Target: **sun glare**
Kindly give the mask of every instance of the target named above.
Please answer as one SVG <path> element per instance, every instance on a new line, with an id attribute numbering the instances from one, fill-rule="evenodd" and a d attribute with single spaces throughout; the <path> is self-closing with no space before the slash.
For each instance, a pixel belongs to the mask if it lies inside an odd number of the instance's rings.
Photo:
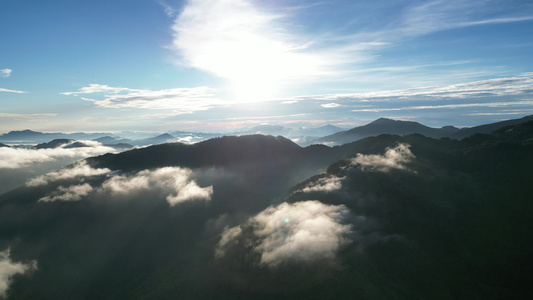
<path id="1" fill-rule="evenodd" d="M 321 60 L 315 55 L 302 52 L 306 49 L 298 42 L 276 23 L 280 16 L 264 13 L 245 1 L 236 0 L 219 2 L 195 2 L 184 11 L 178 19 L 174 27 L 176 34 L 174 44 L 181 52 L 190 65 L 210 72 L 228 81 L 228 88 L 238 102 L 250 102 L 269 99 L 288 86 L 304 78 L 315 75 L 319 71 Z"/>

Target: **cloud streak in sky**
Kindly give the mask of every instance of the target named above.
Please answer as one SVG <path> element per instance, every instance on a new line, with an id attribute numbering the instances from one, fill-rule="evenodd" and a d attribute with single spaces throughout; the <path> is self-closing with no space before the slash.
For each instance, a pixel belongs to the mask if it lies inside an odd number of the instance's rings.
<path id="1" fill-rule="evenodd" d="M 162 109 L 173 110 L 173 114 L 191 113 L 197 111 L 206 110 L 217 105 L 222 105 L 221 101 L 216 96 L 218 90 L 206 87 L 165 89 L 161 90 L 146 90 L 117 87 L 111 87 L 106 85 L 94 84 L 90 84 L 89 86 L 80 88 L 78 92 L 65 92 L 60 94 L 67 95 L 79 95 L 103 93 L 103 99 L 92 99 L 83 97 L 82 99 L 88 101 L 93 102 L 96 106 L 106 108 L 126 108 L 149 109 Z"/>
<path id="2" fill-rule="evenodd" d="M 0 118 L 23 119 L 21 120 L 40 120 L 48 118 L 57 116 L 57 114 L 53 113 L 49 113 L 29 114 L 25 114 L 5 113 L 0 113 Z"/>
<path id="3" fill-rule="evenodd" d="M 7 69 L 1 69 L 0 72 L 0 77 L 2 77 L 6 78 L 10 76 L 12 72 L 12 71 L 13 70 L 5 68 Z"/>
<path id="4" fill-rule="evenodd" d="M 17 93 L 21 94 L 24 93 L 28 93 L 28 92 L 16 90 L 12 90 L 3 88 L 0 88 L 0 92 L 4 92 Z"/>

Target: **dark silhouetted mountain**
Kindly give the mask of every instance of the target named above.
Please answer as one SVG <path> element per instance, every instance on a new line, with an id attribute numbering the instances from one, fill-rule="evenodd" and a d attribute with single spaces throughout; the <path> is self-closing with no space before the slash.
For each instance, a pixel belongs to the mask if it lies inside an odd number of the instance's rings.
<path id="1" fill-rule="evenodd" d="M 3 147 L 11 147 L 2 143 L 0 143 L 0 148 Z"/>
<path id="2" fill-rule="evenodd" d="M 522 118 L 503 121 L 489 124 L 472 127 L 468 128 L 464 128 L 450 135 L 448 135 L 452 138 L 459 139 L 467 137 L 477 133 L 486 134 L 507 126 L 515 125 L 519 124 L 533 120 L 533 115 L 529 116 L 526 116 Z"/>
<path id="3" fill-rule="evenodd" d="M 438 138 L 448 136 L 459 129 L 452 126 L 447 126 L 440 128 L 431 128 L 416 122 L 395 120 L 384 118 L 380 118 L 366 125 L 354 128 L 349 130 L 336 133 L 313 141 L 315 143 L 322 143 L 330 145 L 340 145 L 358 140 L 367 137 L 384 134 L 405 135 L 418 133 L 428 137 Z"/>
<path id="4" fill-rule="evenodd" d="M 123 146 L 128 146 L 126 145 L 132 146 L 128 148 L 130 148 L 134 147 L 129 144 L 133 143 L 133 141 L 129 139 L 119 138 L 118 139 L 114 137 L 108 136 L 104 136 L 106 137 L 101 137 L 93 140 L 101 143 L 107 146 L 115 146 L 119 144 L 120 144 Z"/>
<path id="5" fill-rule="evenodd" d="M 282 161 L 288 164 L 294 160 L 303 159 L 317 151 L 326 151 L 333 152 L 327 147 L 319 147 L 303 148 L 286 138 L 260 135 L 249 135 L 245 136 L 226 136 L 212 139 L 190 145 L 181 143 L 172 143 L 162 144 L 140 149 L 136 149 L 118 154 L 110 154 L 88 159 L 88 161 L 96 167 L 106 167 L 115 170 L 123 170 L 130 171 L 155 168 L 166 166 L 181 166 L 193 168 L 216 166 L 234 166 L 251 163 L 271 164 Z M 318 155 L 315 160 L 320 161 L 321 159 Z"/>
<path id="6" fill-rule="evenodd" d="M 172 141 L 174 138 L 173 136 L 167 133 L 166 133 L 154 137 L 140 140 L 135 140 L 131 141 L 132 144 L 141 146 L 148 145 L 155 145 L 164 143 Z"/>
<path id="7" fill-rule="evenodd" d="M 104 144 L 104 146 L 106 146 L 114 148 L 118 150 L 125 150 L 134 148 L 134 146 L 130 144 L 126 143 L 118 143 L 116 144 Z"/>
<path id="8" fill-rule="evenodd" d="M 291 133 L 291 135 L 298 136 L 316 136 L 321 137 L 333 134 L 339 132 L 344 131 L 344 129 L 333 125 L 328 124 L 320 127 L 314 128 L 300 128 L 293 130 L 295 131 Z"/>
<path id="9" fill-rule="evenodd" d="M 249 135 L 256 134 L 271 135 L 276 136 L 280 135 L 283 136 L 287 136 L 292 130 L 293 129 L 289 128 L 279 125 L 259 125 L 251 128 L 240 130 L 233 133 L 231 134 L 236 135 Z"/>
<path id="10" fill-rule="evenodd" d="M 214 133 L 190 132 L 186 131 L 173 131 L 168 133 L 174 137 L 175 137 L 176 141 L 186 143 L 194 143 L 198 142 L 217 137 L 221 137 L 224 134 Z"/>
<path id="11" fill-rule="evenodd" d="M 39 144 L 35 146 L 35 149 L 51 149 L 60 147 L 64 145 L 70 144 L 74 142 L 74 140 L 68 139 L 55 139 L 49 142 Z"/>
<path id="12" fill-rule="evenodd" d="M 49 133 L 45 134 L 46 133 L 37 132 L 29 130 L 23 130 L 21 131 L 11 131 L 8 133 L 0 135 L 0 140 L 11 141 L 48 141 L 57 138 L 58 134 L 53 133 Z"/>
<path id="13" fill-rule="evenodd" d="M 76 148 L 91 147 L 91 146 L 86 144 L 82 142 L 77 141 L 65 146 L 64 148 L 67 149 L 72 148 Z"/>
<path id="14" fill-rule="evenodd" d="M 105 136 L 103 137 L 102 137 L 94 139 L 92 140 L 99 142 L 103 144 L 113 144 L 117 142 L 117 139 L 113 137 L 109 136 Z"/>
<path id="15" fill-rule="evenodd" d="M 29 274 L 12 277 L 7 294 L 12 299 L 293 299 L 528 299 L 533 293 L 533 281 L 530 264 L 533 246 L 533 178 L 530 173 L 533 168 L 533 121 L 500 129 L 488 134 L 476 134 L 464 139 L 432 138 L 420 134 L 398 135 L 384 134 L 333 147 L 315 145 L 303 148 L 285 138 L 259 135 L 221 137 L 194 144 L 169 143 L 86 159 L 89 166 L 100 169 L 98 175 L 63 178 L 75 164 L 48 177 L 54 180 L 35 186 L 27 185 L 0 195 L 0 252 L 10 248 L 11 261 L 27 263 L 34 259 L 39 267 Z M 166 173 L 179 174 L 182 169 L 201 187 L 212 187 L 210 200 L 188 201 L 169 207 L 169 187 L 181 186 L 180 191 L 189 191 L 182 177 L 160 177 Z M 280 210 L 278 204 L 295 206 L 313 201 L 308 210 L 291 212 Z M 54 202 L 37 202 L 44 197 L 58 197 Z M 264 263 L 273 257 L 281 257 L 279 264 Z M 79 198 L 72 198 L 78 190 Z"/>

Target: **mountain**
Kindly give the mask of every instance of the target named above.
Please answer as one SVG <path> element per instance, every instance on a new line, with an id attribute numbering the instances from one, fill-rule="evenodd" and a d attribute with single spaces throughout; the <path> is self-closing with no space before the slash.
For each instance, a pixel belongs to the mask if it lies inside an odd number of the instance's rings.
<path id="1" fill-rule="evenodd" d="M 75 140 L 67 139 L 55 139 L 49 142 L 39 144 L 35 146 L 35 149 L 51 149 L 60 147 L 66 145 L 71 144 L 76 141 Z"/>
<path id="2" fill-rule="evenodd" d="M 310 136 L 321 137 L 333 134 L 345 130 L 341 128 L 333 125 L 328 124 L 320 127 L 314 128 L 300 128 L 296 129 L 291 132 L 291 136 Z"/>
<path id="3" fill-rule="evenodd" d="M 11 147 L 2 143 L 0 143 L 0 148 L 5 147 Z"/>
<path id="4" fill-rule="evenodd" d="M 178 131 L 169 132 L 169 134 L 175 137 L 176 141 L 186 143 L 194 143 L 198 142 L 217 137 L 223 136 L 223 134 L 215 133 L 204 133 L 198 132 Z"/>
<path id="5" fill-rule="evenodd" d="M 138 171 L 144 169 L 151 169 L 166 166 L 181 166 L 190 168 L 213 167 L 243 166 L 249 164 L 275 164 L 280 163 L 289 166 L 293 162 L 309 159 L 308 164 L 313 165 L 313 161 L 319 163 L 323 160 L 319 156 L 328 156 L 321 153 L 325 150 L 329 153 L 334 153 L 329 147 L 314 147 L 302 148 L 290 140 L 280 136 L 276 137 L 260 135 L 247 135 L 245 136 L 226 136 L 208 140 L 194 144 L 172 143 L 161 144 L 145 148 L 133 150 L 116 154 L 108 154 L 101 156 L 87 159 L 88 163 L 96 168 L 109 168 L 113 170 Z M 309 158 L 316 152 L 321 152 L 317 157 Z"/>
<path id="6" fill-rule="evenodd" d="M 380 118 L 366 125 L 354 128 L 349 130 L 336 133 L 313 141 L 315 143 L 322 143 L 330 145 L 339 145 L 355 141 L 367 137 L 384 134 L 405 135 L 417 133 L 429 137 L 438 138 L 447 136 L 459 130 L 459 129 L 452 126 L 447 126 L 440 128 L 431 128 L 416 122 L 395 120 L 384 118 Z"/>
<path id="7" fill-rule="evenodd" d="M 165 133 L 157 136 L 145 139 L 139 140 L 135 140 L 131 141 L 132 144 L 142 146 L 149 145 L 153 145 L 165 143 L 174 140 L 173 136 L 167 133 Z"/>
<path id="8" fill-rule="evenodd" d="M 527 299 L 533 292 L 533 280 L 531 276 L 533 188 L 531 173 L 533 166 L 533 121 L 498 129 L 490 134 L 476 134 L 463 139 L 431 138 L 420 134 L 400 135 L 384 134 L 333 147 L 318 145 L 302 147 L 283 137 L 257 135 L 220 137 L 193 144 L 169 143 L 94 157 L 34 179 L 24 186 L 0 195 L 0 262 L 16 273 L 5 275 L 6 298 L 13 299 L 275 299 Z"/>
<path id="9" fill-rule="evenodd" d="M 0 140 L 9 141 L 25 141 L 29 140 L 34 141 L 52 140 L 58 136 L 58 134 L 54 133 L 50 133 L 44 134 L 46 133 L 37 132 L 29 130 L 25 130 L 21 131 L 11 131 L 7 133 L 0 135 Z"/>
<path id="10" fill-rule="evenodd" d="M 533 120 L 533 115 L 529 116 L 526 116 L 522 118 L 509 120 L 488 124 L 467 128 L 463 128 L 460 130 L 449 135 L 449 137 L 457 139 L 461 139 L 472 135 L 478 133 L 487 134 L 504 127 L 519 124 Z"/>
<path id="11" fill-rule="evenodd" d="M 232 133 L 232 135 L 247 135 L 258 134 L 278 136 L 278 135 L 282 136 L 286 136 L 294 129 L 278 125 L 270 125 L 266 124 L 264 125 L 260 125 L 245 129 L 240 130 Z"/>

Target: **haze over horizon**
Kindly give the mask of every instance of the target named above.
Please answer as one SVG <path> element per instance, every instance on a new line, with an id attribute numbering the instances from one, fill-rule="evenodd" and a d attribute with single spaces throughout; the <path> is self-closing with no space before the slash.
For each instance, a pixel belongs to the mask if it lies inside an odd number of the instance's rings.
<path id="1" fill-rule="evenodd" d="M 488 0 L 415 1 L 401 2 L 388 0 L 355 2 L 338 0 L 324 2 L 312 1 L 191 0 L 187 1 L 152 0 L 144 1 L 21 1 L 5 0 L 0 2 L 0 34 L 2 41 L 0 52 L 0 132 L 29 129 L 43 132 L 108 131 L 226 131 L 263 124 L 316 127 L 331 124 L 346 128 L 363 125 L 381 117 L 415 121 L 428 126 L 474 126 L 533 114 L 533 3 L 525 0 L 510 1 Z"/>

